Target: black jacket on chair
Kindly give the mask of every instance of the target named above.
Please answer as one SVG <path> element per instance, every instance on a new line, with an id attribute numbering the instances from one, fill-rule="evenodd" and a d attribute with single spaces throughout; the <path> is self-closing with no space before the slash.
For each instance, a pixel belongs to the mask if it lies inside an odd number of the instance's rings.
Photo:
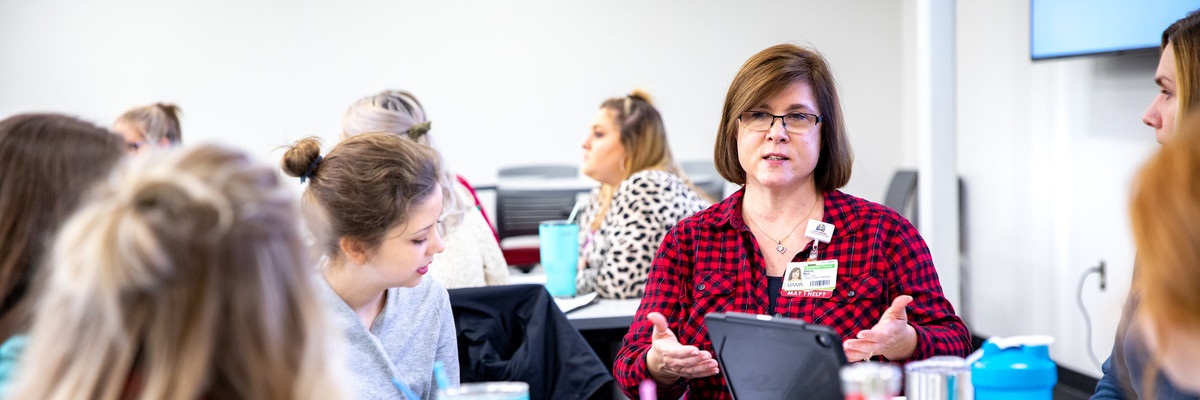
<path id="1" fill-rule="evenodd" d="M 530 399 L 586 399 L 612 378 L 606 367 L 579 332 L 559 309 L 542 285 L 525 284 L 487 287 L 454 289 L 449 291 L 456 326 L 462 382 L 501 381 L 520 381 L 530 384 Z"/>

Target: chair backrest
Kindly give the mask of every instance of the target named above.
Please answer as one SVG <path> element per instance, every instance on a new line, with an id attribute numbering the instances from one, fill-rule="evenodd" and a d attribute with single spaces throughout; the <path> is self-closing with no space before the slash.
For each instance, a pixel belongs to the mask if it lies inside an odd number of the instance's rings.
<path id="1" fill-rule="evenodd" d="M 906 218 L 916 226 L 918 219 L 918 199 L 917 194 L 918 174 L 916 170 L 902 169 L 898 169 L 894 174 L 885 194 L 884 201 L 884 205 L 891 208 Z"/>
<path id="2" fill-rule="evenodd" d="M 920 199 L 918 193 L 918 171 L 906 169 L 899 169 L 895 173 L 885 194 L 884 204 L 902 215 L 919 229 L 919 209 Z M 965 217 L 967 215 L 964 211 L 967 203 L 965 183 L 960 176 L 957 180 L 957 188 L 959 204 L 960 246 L 965 246 L 966 240 L 967 225 Z"/>
<path id="3" fill-rule="evenodd" d="M 587 190 L 574 188 L 561 188 L 551 184 L 544 187 L 527 187 L 509 184 L 516 181 L 528 183 L 545 183 L 551 180 L 569 181 L 578 178 L 578 166 L 563 164 L 546 164 L 544 165 L 519 165 L 500 168 L 498 172 L 498 182 L 496 190 L 496 230 L 500 240 L 514 236 L 537 235 L 540 222 L 550 220 L 562 220 L 568 217 L 576 202 L 576 195 Z"/>
<path id="4" fill-rule="evenodd" d="M 915 227 L 919 230 L 919 211 L 920 197 L 918 193 L 918 172 L 910 169 L 899 169 L 895 173 L 885 194 L 884 205 L 891 208 L 906 218 Z M 967 211 L 968 201 L 966 185 L 963 177 L 958 177 L 957 181 L 959 236 L 959 254 L 966 259 L 969 228 Z M 960 310 L 966 310 L 971 309 L 968 302 L 971 297 L 967 295 L 971 290 L 966 286 L 970 272 L 970 268 L 964 268 L 961 263 L 958 267 L 961 275 L 960 284 L 962 302 Z M 960 312 L 960 316 L 964 313 Z"/>
<path id="5" fill-rule="evenodd" d="M 724 197 L 725 184 L 727 183 L 716 170 L 715 166 L 711 160 L 693 160 L 680 162 L 680 165 L 685 174 L 687 174 L 693 185 L 704 192 L 715 202 L 721 201 Z"/>
<path id="6" fill-rule="evenodd" d="M 549 165 L 528 165 L 504 167 L 500 168 L 497 174 L 498 178 L 525 177 L 568 178 L 578 176 L 578 167 L 571 165 L 547 164 Z"/>
<path id="7" fill-rule="evenodd" d="M 496 208 L 496 225 L 498 237 L 502 240 L 508 237 L 530 235 L 538 235 L 538 225 L 543 221 L 567 219 L 576 202 L 576 196 L 582 190 L 572 189 L 509 189 L 501 185 L 497 189 Z"/>

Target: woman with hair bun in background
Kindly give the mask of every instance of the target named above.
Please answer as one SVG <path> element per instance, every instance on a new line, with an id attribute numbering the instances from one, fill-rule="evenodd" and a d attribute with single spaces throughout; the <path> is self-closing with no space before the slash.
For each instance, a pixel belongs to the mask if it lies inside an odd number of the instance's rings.
<path id="1" fill-rule="evenodd" d="M 601 186 L 593 190 L 580 212 L 580 259 L 577 277 L 578 293 L 596 292 L 599 297 L 620 299 L 641 298 L 646 284 L 651 263 L 666 232 L 682 219 L 709 206 L 710 202 L 689 181 L 674 159 L 669 146 L 662 118 L 646 91 L 636 90 L 632 94 L 603 101 L 582 147 L 584 151 L 582 171 L 588 176 L 600 182 Z"/>

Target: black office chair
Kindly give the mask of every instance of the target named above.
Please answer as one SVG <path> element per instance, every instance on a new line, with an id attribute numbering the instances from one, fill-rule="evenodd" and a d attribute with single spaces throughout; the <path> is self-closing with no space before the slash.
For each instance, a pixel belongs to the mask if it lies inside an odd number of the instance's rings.
<path id="1" fill-rule="evenodd" d="M 550 220 L 564 220 L 568 218 L 575 204 L 577 195 L 581 190 L 548 190 L 508 189 L 501 186 L 497 190 L 497 231 L 501 240 L 509 237 L 529 235 L 537 235 L 540 222 Z"/>
<path id="2" fill-rule="evenodd" d="M 507 263 L 525 272 L 531 270 L 540 260 L 539 248 L 506 246 L 503 242 L 505 238 L 521 236 L 537 236 L 538 228 L 541 221 L 566 219 L 574 207 L 578 193 L 587 190 L 529 189 L 506 187 L 503 182 L 507 179 L 533 179 L 573 178 L 578 176 L 578 168 L 572 165 L 534 165 L 506 167 L 499 170 L 496 192 L 496 231 Z"/>
<path id="3" fill-rule="evenodd" d="M 543 285 L 524 284 L 472 288 L 450 289 L 449 293 L 457 331 L 461 382 L 520 381 L 529 383 L 530 399 L 587 399 L 612 379 L 611 374 L 580 333 L 559 309 Z"/>

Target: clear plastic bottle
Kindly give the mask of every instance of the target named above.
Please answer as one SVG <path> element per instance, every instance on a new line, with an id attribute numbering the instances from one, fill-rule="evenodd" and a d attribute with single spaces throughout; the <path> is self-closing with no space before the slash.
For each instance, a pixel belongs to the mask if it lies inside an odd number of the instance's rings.
<path id="1" fill-rule="evenodd" d="M 970 367 L 966 360 L 961 357 L 953 356 L 936 356 L 925 360 L 911 362 L 905 365 L 905 375 L 906 383 L 905 387 L 906 399 L 911 400 L 971 400 L 972 390 L 970 380 Z"/>
<path id="2" fill-rule="evenodd" d="M 902 375 L 900 369 L 894 365 L 875 362 L 861 362 L 848 365 L 840 370 L 844 400 L 889 400 L 899 394 L 901 379 Z"/>

